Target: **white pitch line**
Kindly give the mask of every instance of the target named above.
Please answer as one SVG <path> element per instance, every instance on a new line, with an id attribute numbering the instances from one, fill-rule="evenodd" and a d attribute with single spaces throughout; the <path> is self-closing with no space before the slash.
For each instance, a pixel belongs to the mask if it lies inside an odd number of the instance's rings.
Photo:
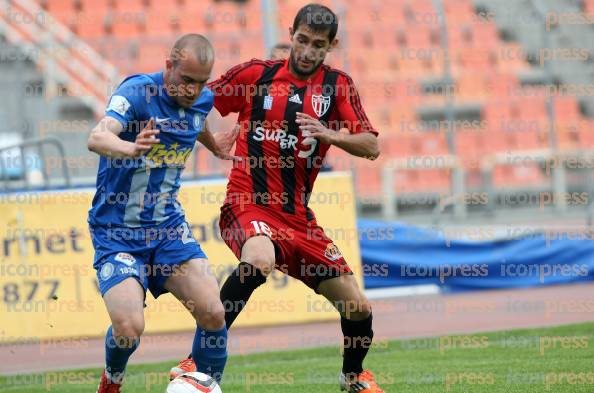
<path id="1" fill-rule="evenodd" d="M 368 289 L 364 291 L 369 300 L 391 298 L 396 297 L 400 297 L 424 295 L 431 295 L 438 294 L 441 292 L 438 286 L 433 284 L 426 285 L 422 285 L 398 287 L 394 287 L 373 289 Z"/>

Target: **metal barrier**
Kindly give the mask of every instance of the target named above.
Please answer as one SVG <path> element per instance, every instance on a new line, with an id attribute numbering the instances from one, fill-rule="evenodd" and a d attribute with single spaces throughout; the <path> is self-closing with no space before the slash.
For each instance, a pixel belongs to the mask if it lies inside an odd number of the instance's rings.
<path id="1" fill-rule="evenodd" d="M 465 195 L 464 170 L 458 157 L 450 155 L 444 156 L 431 156 L 433 164 L 427 167 L 419 166 L 411 166 L 411 162 L 415 162 L 417 157 L 410 157 L 402 159 L 397 159 L 389 161 L 382 169 L 382 191 L 384 200 L 382 206 L 383 217 L 387 219 L 395 219 L 397 216 L 397 202 L 398 198 L 395 189 L 395 177 L 396 171 L 432 169 L 449 169 L 452 171 L 451 178 L 451 188 L 453 201 L 447 202 L 454 205 L 454 216 L 458 219 L 463 219 L 466 215 L 466 207 L 463 196 Z M 443 201 L 440 201 L 436 208 L 443 209 Z"/>
<path id="2" fill-rule="evenodd" d="M 488 203 L 487 207 L 490 212 L 495 210 L 495 197 L 498 192 L 493 183 L 493 172 L 496 167 L 503 165 L 516 165 L 537 164 L 552 176 L 550 188 L 554 195 L 565 195 L 567 191 L 566 171 L 568 164 L 573 162 L 577 168 L 594 171 L 594 150 L 576 149 L 555 152 L 549 149 L 509 152 L 496 154 L 486 157 L 481 163 L 481 169 L 483 180 L 483 191 L 487 193 Z M 466 214 L 466 207 L 464 201 L 465 190 L 464 177 L 464 169 L 456 156 L 431 156 L 432 165 L 424 167 L 413 166 L 409 164 L 416 161 L 414 157 L 392 160 L 385 165 L 382 170 L 382 184 L 383 202 L 382 211 L 384 219 L 395 219 L 397 215 L 398 196 L 395 190 L 395 175 L 398 170 L 452 169 L 452 192 L 447 198 L 440 198 L 439 202 L 432 211 L 432 222 L 439 223 L 442 214 L 448 206 L 454 206 L 454 217 L 459 218 L 464 218 Z M 563 198 L 554 198 L 554 209 L 561 214 L 567 210 L 567 200 Z M 588 210 L 588 222 L 594 226 L 594 199 L 590 204 Z M 584 186 L 591 196 L 594 191 L 594 183 L 591 178 L 588 184 Z"/>
<path id="3" fill-rule="evenodd" d="M 489 209 L 493 211 L 494 207 L 493 203 L 495 192 L 492 177 L 493 170 L 500 165 L 521 165 L 538 163 L 548 173 L 551 175 L 551 189 L 555 195 L 562 195 L 567 192 L 566 169 L 567 163 L 574 161 L 577 163 L 588 159 L 592 165 L 582 167 L 586 169 L 594 170 L 594 150 L 579 149 L 575 150 L 553 151 L 549 149 L 541 149 L 543 150 L 520 151 L 496 154 L 484 160 L 481 168 L 485 181 L 484 186 L 489 198 Z M 567 211 L 567 201 L 563 198 L 555 198 L 554 205 L 556 211 L 561 213 Z"/>
<path id="4" fill-rule="evenodd" d="M 62 173 L 64 180 L 64 186 L 69 187 L 71 184 L 71 180 L 69 171 L 67 165 L 64 164 L 65 156 L 64 148 L 60 140 L 54 137 L 47 137 L 43 138 L 38 138 L 27 140 L 17 144 L 1 147 L 0 148 L 0 155 L 4 152 L 19 148 L 20 154 L 20 163 L 23 170 L 25 183 L 27 189 L 31 188 L 31 185 L 27 176 L 27 168 L 25 154 L 25 149 L 28 147 L 36 147 L 37 151 L 42 163 L 46 163 L 43 145 L 53 145 L 58 151 L 62 164 Z M 3 176 L 4 191 L 10 190 L 10 181 L 4 159 L 0 156 L 0 170 Z M 44 188 L 49 188 L 50 185 L 49 172 L 46 168 L 42 168 L 41 172 L 42 172 L 44 183 Z"/>
<path id="5" fill-rule="evenodd" d="M 501 153 L 494 154 L 486 158 L 481 164 L 481 172 L 483 180 L 483 188 L 488 196 L 488 211 L 495 211 L 495 191 L 493 181 L 493 172 L 496 167 L 500 166 L 521 165 L 532 164 L 536 163 L 545 167 L 554 155 L 553 151 L 549 149 L 541 149 L 539 150 L 521 151 Z M 564 192 L 566 189 L 565 174 L 563 169 L 559 170 L 556 167 L 552 172 L 552 183 L 551 187 L 554 192 Z M 560 204 L 555 204 L 556 209 L 560 212 L 565 210 L 564 202 Z"/>

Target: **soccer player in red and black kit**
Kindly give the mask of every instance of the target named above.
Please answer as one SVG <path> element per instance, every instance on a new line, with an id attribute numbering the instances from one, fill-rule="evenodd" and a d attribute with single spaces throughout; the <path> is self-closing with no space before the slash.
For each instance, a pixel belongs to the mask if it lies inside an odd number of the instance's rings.
<path id="1" fill-rule="evenodd" d="M 221 299 L 226 309 L 226 323 L 229 328 L 256 288 L 265 283 L 267 275 L 276 268 L 298 279 L 333 303 L 341 315 L 341 325 L 344 336 L 343 365 L 339 380 L 341 389 L 349 392 L 370 393 L 384 392 L 377 385 L 371 372 L 363 368 L 363 361 L 371 344 L 373 335 L 371 306 L 358 285 L 349 267 L 337 247 L 324 233 L 308 204 L 313 185 L 328 149 L 333 145 L 355 156 L 376 159 L 379 154 L 376 132 L 367 118 L 352 80 L 347 74 L 323 64 L 326 54 L 337 46 L 337 17 L 328 7 L 311 3 L 299 11 L 290 30 L 291 48 L 289 60 L 254 60 L 234 67 L 209 86 L 215 95 L 215 108 L 224 116 L 232 112 L 239 113 L 240 130 L 236 145 L 235 155 L 243 158 L 243 162 L 234 165 L 227 188 L 226 200 L 221 209 L 220 228 L 223 239 L 240 260 L 239 265 L 222 286 Z M 192 361 L 188 358 L 172 369 L 172 376 L 193 369 Z"/>

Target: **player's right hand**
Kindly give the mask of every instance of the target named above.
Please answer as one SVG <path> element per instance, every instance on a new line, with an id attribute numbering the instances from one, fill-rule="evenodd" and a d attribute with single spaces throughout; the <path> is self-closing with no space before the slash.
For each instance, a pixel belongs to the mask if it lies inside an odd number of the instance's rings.
<path id="1" fill-rule="evenodd" d="M 152 146 L 160 142 L 160 140 L 155 136 L 161 132 L 157 129 L 154 129 L 154 119 L 150 117 L 150 119 L 142 131 L 138 134 L 132 147 L 132 151 L 130 155 L 133 157 L 138 157 L 142 155 L 152 148 Z"/>
<path id="2" fill-rule="evenodd" d="M 227 130 L 221 130 L 213 134 L 215 139 L 218 150 L 214 152 L 215 156 L 223 160 L 231 160 L 237 162 L 241 162 L 243 158 L 230 154 L 230 152 L 237 139 L 241 131 L 241 127 L 238 123 L 233 129 Z"/>

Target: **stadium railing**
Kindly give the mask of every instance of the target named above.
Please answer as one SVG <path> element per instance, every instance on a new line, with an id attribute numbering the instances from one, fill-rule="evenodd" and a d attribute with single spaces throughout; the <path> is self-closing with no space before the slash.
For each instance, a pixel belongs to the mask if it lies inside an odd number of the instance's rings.
<path id="1" fill-rule="evenodd" d="M 431 164 L 425 167 L 421 165 L 411 164 L 417 162 L 413 157 L 392 160 L 385 164 L 382 169 L 382 193 L 384 198 L 382 206 L 382 214 L 385 219 L 396 219 L 398 214 L 397 209 L 398 196 L 396 190 L 396 171 L 403 171 L 412 170 L 416 171 L 426 169 L 430 170 L 437 169 L 447 169 L 451 170 L 451 194 L 461 196 L 465 194 L 464 169 L 459 157 L 454 155 L 444 155 L 431 157 Z M 454 213 L 455 217 L 462 219 L 466 216 L 466 206 L 463 199 L 454 202 Z M 427 156 L 422 156 L 421 163 Z"/>
<path id="2" fill-rule="evenodd" d="M 4 146 L 0 148 L 0 176 L 3 186 L 0 186 L 0 191 L 10 191 L 14 188 L 23 188 L 28 189 L 40 186 L 45 189 L 50 188 L 50 169 L 42 166 L 47 162 L 44 147 L 48 145 L 52 146 L 57 150 L 58 158 L 65 163 L 66 156 L 62 142 L 58 139 L 54 137 L 39 138 L 31 139 L 15 144 Z M 71 187 L 71 178 L 68 165 L 61 165 L 62 171 L 62 183 L 56 185 L 67 187 Z M 11 160 L 3 157 L 3 153 L 10 152 L 18 149 L 18 153 L 15 158 L 20 164 L 10 163 Z M 13 170 L 16 168 L 21 175 L 16 179 L 12 180 L 8 173 L 16 171 Z M 33 180 L 32 173 L 40 173 L 42 180 L 42 184 L 37 184 L 39 179 Z M 27 148 L 35 148 L 37 153 L 35 156 L 25 154 Z"/>
<path id="3" fill-rule="evenodd" d="M 0 31 L 11 43 L 20 45 L 37 54 L 38 65 L 44 70 L 44 76 L 49 83 L 55 85 L 62 83 L 97 114 L 103 113 L 106 97 L 110 95 L 111 86 L 120 80 L 118 70 L 110 63 L 104 60 L 94 49 L 78 38 L 67 28 L 49 13 L 43 10 L 39 4 L 30 0 L 0 0 Z M 18 13 L 20 18 L 13 17 Z"/>

